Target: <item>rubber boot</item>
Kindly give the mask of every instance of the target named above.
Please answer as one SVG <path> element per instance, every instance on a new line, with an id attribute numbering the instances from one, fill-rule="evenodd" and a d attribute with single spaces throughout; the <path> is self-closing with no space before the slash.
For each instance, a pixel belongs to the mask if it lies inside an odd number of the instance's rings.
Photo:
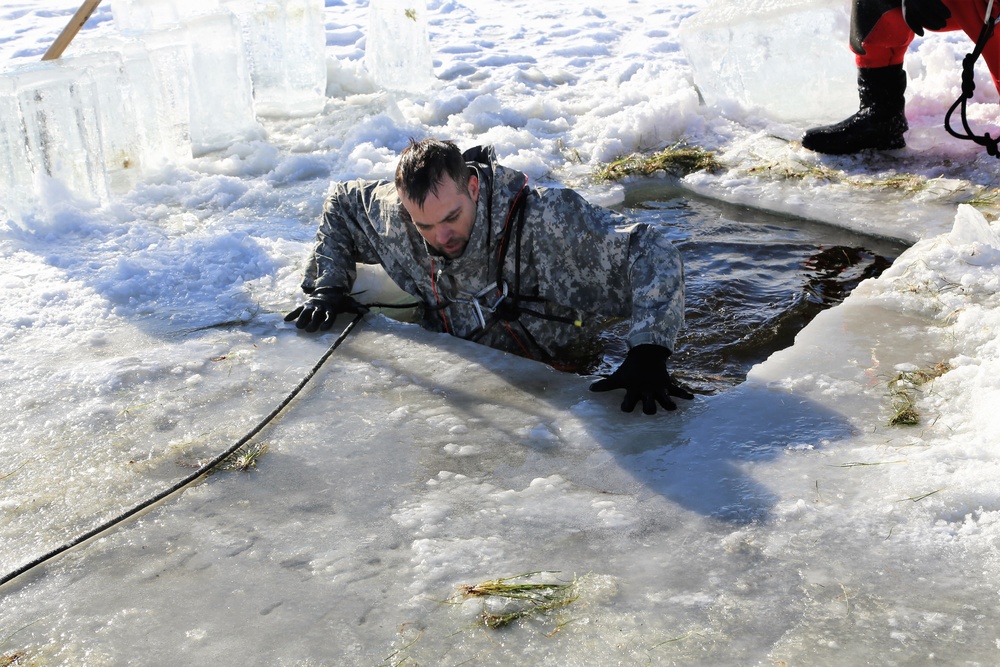
<path id="1" fill-rule="evenodd" d="M 901 64 L 886 67 L 874 68 L 858 68 L 858 85 L 860 101 L 860 111 L 840 123 L 810 129 L 806 131 L 801 141 L 803 147 L 816 152 L 828 154 L 852 154 L 867 149 L 887 150 L 905 147 L 904 133 L 908 128 L 905 113 L 904 93 L 906 86 L 906 75 Z"/>

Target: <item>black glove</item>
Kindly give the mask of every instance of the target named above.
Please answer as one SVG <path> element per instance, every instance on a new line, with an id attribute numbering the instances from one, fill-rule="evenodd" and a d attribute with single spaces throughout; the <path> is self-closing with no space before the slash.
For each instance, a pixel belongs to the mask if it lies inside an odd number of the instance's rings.
<path id="1" fill-rule="evenodd" d="M 925 28 L 931 30 L 939 30 L 945 27 L 947 21 L 951 15 L 950 10 L 939 0 L 902 0 L 902 11 L 904 20 L 911 30 L 918 35 L 923 36 Z"/>
<path id="2" fill-rule="evenodd" d="M 330 330 L 338 314 L 347 312 L 361 314 L 369 310 L 346 294 L 343 288 L 317 288 L 303 306 L 298 307 L 286 315 L 284 319 L 287 323 L 295 320 L 297 329 L 304 329 L 308 332 L 323 331 Z"/>
<path id="3" fill-rule="evenodd" d="M 657 402 L 666 410 L 675 410 L 677 405 L 671 400 L 670 396 L 691 400 L 695 396 L 676 384 L 666 369 L 666 361 L 671 351 L 659 345 L 645 344 L 631 348 L 623 362 L 613 374 L 592 384 L 591 391 L 600 392 L 623 388 L 627 391 L 620 409 L 630 413 L 641 399 L 644 413 L 648 415 L 655 414 Z"/>

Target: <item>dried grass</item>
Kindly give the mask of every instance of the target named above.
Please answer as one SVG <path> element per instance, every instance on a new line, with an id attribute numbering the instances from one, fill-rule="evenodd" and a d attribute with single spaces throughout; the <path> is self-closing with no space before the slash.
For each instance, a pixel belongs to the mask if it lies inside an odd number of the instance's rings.
<path id="1" fill-rule="evenodd" d="M 920 420 L 920 415 L 916 408 L 917 394 L 917 389 L 951 370 L 951 366 L 946 362 L 941 362 L 930 368 L 900 372 L 896 377 L 889 381 L 888 388 L 894 412 L 888 423 L 892 426 L 918 425 Z"/>
<path id="2" fill-rule="evenodd" d="M 478 584 L 458 586 L 458 595 L 451 601 L 473 598 L 483 599 L 483 609 L 479 617 L 486 627 L 493 629 L 502 628 L 518 620 L 537 617 L 553 610 L 567 606 L 578 599 L 578 580 L 575 576 L 571 582 L 543 582 L 533 581 L 541 575 L 558 574 L 544 571 L 536 571 L 510 577 L 489 580 Z"/>
<path id="3" fill-rule="evenodd" d="M 717 172 L 722 170 L 723 166 L 717 159 L 714 153 L 703 148 L 681 144 L 677 144 L 647 156 L 637 153 L 614 160 L 598 169 L 595 177 L 603 181 L 617 181 L 630 176 L 649 176 L 658 172 L 664 172 L 672 176 L 681 177 L 699 171 Z"/>

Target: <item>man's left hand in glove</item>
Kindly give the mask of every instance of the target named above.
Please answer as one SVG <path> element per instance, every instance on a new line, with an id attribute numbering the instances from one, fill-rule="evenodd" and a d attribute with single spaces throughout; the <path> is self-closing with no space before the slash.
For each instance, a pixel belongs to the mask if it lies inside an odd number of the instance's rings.
<path id="1" fill-rule="evenodd" d="M 692 394 L 678 385 L 666 370 L 666 361 L 671 353 L 666 347 L 650 344 L 644 344 L 632 348 L 621 365 L 609 376 L 592 384 L 591 391 L 600 392 L 618 389 L 625 389 L 626 393 L 620 408 L 626 412 L 632 412 L 636 405 L 641 401 L 644 413 L 648 415 L 655 414 L 657 403 L 666 410 L 675 410 L 677 406 L 670 396 L 690 400 L 694 398 Z"/>

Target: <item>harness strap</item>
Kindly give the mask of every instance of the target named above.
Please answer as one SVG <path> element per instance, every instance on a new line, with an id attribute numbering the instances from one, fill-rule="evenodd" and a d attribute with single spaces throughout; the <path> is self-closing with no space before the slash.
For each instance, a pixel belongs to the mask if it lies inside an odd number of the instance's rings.
<path id="1" fill-rule="evenodd" d="M 525 174 L 524 182 L 511 203 L 501 236 L 497 254 L 496 277 L 498 289 L 503 279 L 503 268 L 509 248 L 511 222 L 517 217 L 515 252 L 515 295 L 519 294 L 520 266 L 520 242 L 525 219 L 527 196 L 529 191 L 528 184 L 528 178 Z"/>
<path id="2" fill-rule="evenodd" d="M 464 295 L 464 299 L 447 297 L 439 293 L 437 286 L 438 273 L 435 262 L 431 259 L 431 284 L 436 304 L 430 308 L 439 311 L 446 333 L 453 333 L 444 310 L 454 303 L 466 303 L 474 308 L 481 327 L 468 339 L 474 342 L 478 341 L 500 322 L 525 356 L 541 360 L 554 366 L 554 360 L 536 340 L 520 320 L 522 314 L 581 327 L 580 319 L 550 314 L 531 308 L 524 307 L 522 303 L 543 303 L 547 300 L 538 296 L 521 294 L 521 260 L 523 231 L 526 219 L 527 202 L 530 191 L 526 175 L 523 184 L 512 200 L 502 229 L 499 235 L 495 260 L 495 286 L 487 288 L 475 295 Z M 504 278 L 504 270 L 513 237 L 514 255 L 513 289 L 509 290 Z M 491 306 L 482 304 L 480 300 L 495 289 L 496 299 Z M 487 212 L 492 216 L 492 187 L 487 187 Z M 487 248 L 492 241 L 492 219 L 487 221 Z M 483 311 L 488 311 L 489 319 L 484 318 Z"/>
<path id="3" fill-rule="evenodd" d="M 503 284 L 503 270 L 509 246 L 509 230 L 512 219 L 517 215 L 517 223 L 515 229 L 515 261 L 514 282 L 512 295 L 507 298 L 513 305 L 514 315 L 526 314 L 543 319 L 571 324 L 579 325 L 579 319 L 554 315 L 523 307 L 520 303 L 525 302 L 543 303 L 547 300 L 538 296 L 522 294 L 520 289 L 522 236 L 525 222 L 529 189 L 526 175 L 524 184 L 512 203 L 505 226 L 497 261 L 497 290 L 501 293 Z"/>

